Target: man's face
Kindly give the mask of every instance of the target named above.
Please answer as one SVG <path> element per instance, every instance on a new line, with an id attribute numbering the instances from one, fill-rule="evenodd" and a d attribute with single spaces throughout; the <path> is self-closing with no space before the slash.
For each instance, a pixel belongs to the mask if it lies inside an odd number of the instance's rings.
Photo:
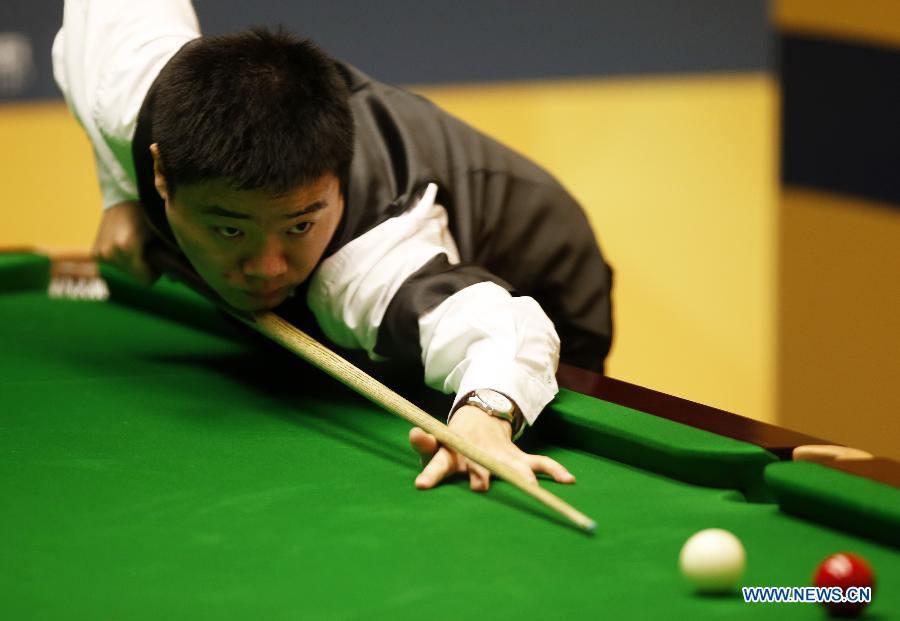
<path id="1" fill-rule="evenodd" d="M 327 174 L 314 182 L 296 189 L 281 197 L 274 198 L 262 192 L 235 190 L 220 180 L 179 187 L 174 197 L 164 194 L 168 221 L 179 245 L 198 273 L 227 303 L 240 310 L 251 311 L 272 308 L 282 303 L 295 288 L 307 279 L 317 265 L 336 230 L 343 212 L 343 200 L 336 175 Z"/>

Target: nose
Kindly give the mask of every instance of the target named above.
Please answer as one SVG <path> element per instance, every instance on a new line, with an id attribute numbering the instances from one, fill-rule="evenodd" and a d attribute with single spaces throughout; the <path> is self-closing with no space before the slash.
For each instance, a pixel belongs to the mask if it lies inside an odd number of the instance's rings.
<path id="1" fill-rule="evenodd" d="M 272 236 L 267 238 L 262 247 L 244 260 L 242 264 L 243 274 L 248 277 L 269 280 L 274 280 L 286 273 L 288 268 L 288 263 L 284 248 L 280 241 L 277 237 Z"/>

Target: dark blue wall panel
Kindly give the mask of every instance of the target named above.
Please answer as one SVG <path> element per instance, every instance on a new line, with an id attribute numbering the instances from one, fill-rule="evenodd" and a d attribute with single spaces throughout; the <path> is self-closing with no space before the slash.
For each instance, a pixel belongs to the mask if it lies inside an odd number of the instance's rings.
<path id="1" fill-rule="evenodd" d="M 558 2 L 531 0 L 464 0 L 452 3 L 429 0 L 337 0 L 330 2 L 259 0 L 196 0 L 195 4 L 205 33 L 217 33 L 236 30 L 251 25 L 281 25 L 317 41 L 329 52 L 356 65 L 384 81 L 409 84 L 550 78 L 555 77 L 769 70 L 772 41 L 765 0 L 599 0 L 592 2 Z M 49 67 L 49 45 L 61 19 L 61 3 L 50 0 L 4 0 L 0 5 L 0 32 L 23 32 L 32 37 L 35 70 L 27 86 L 19 90 L 3 88 L 3 63 L 0 57 L 0 98 L 44 97 L 56 95 Z"/>
<path id="2" fill-rule="evenodd" d="M 786 34 L 781 40 L 780 69 L 782 85 L 782 180 L 787 185 L 809 187 L 868 198 L 900 207 L 900 50 L 797 35 Z"/>
<path id="3" fill-rule="evenodd" d="M 207 32 L 219 32 L 250 24 L 282 22 L 292 30 L 316 40 L 334 55 L 346 60 L 386 81 L 401 84 L 538 78 L 564 76 L 759 70 L 769 67 L 769 32 L 765 2 L 750 0 L 717 0 L 556 2 L 532 0 L 493 0 L 450 2 L 396 0 L 388 2 L 354 1 L 310 3 L 306 9 L 291 16 L 277 0 L 199 0 L 196 5 Z"/>
<path id="4" fill-rule="evenodd" d="M 62 2 L 47 0 L 0 0 L 0 101 L 14 99 L 60 97 L 52 78 L 51 57 L 52 41 L 62 22 L 63 8 Z"/>

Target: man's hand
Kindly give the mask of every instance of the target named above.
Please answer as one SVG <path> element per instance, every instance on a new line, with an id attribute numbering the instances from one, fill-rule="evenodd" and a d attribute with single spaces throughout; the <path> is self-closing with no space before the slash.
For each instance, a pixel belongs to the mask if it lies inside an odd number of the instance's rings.
<path id="1" fill-rule="evenodd" d="M 144 218 L 142 207 L 138 202 L 122 202 L 104 210 L 103 214 L 91 252 L 94 257 L 113 265 L 129 274 L 144 285 L 151 285 L 159 276 L 144 262 L 143 253 L 145 244 L 151 238 L 152 233 Z"/>
<path id="2" fill-rule="evenodd" d="M 546 474 L 561 483 L 574 483 L 576 478 L 560 464 L 549 457 L 526 454 L 511 441 L 512 428 L 509 422 L 489 415 L 475 406 L 463 406 L 455 412 L 448 427 L 461 436 L 501 459 L 517 470 L 527 479 L 537 483 L 535 473 Z M 435 437 L 416 427 L 410 430 L 410 442 L 414 450 L 420 455 L 424 468 L 414 481 L 417 489 L 430 489 L 445 479 L 459 473 L 468 473 L 471 489 L 476 492 L 489 490 L 490 472 L 451 449 L 439 445 Z"/>

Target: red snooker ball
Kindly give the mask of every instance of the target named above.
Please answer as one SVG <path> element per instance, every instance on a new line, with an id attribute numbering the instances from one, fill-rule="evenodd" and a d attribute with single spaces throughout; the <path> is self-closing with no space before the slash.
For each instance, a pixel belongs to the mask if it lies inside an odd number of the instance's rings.
<path id="1" fill-rule="evenodd" d="M 819 566 L 814 577 L 814 584 L 818 587 L 840 587 L 846 596 L 848 587 L 870 587 L 874 594 L 874 574 L 868 562 L 860 556 L 847 552 L 834 554 L 826 558 Z M 849 601 L 845 602 L 823 602 L 831 614 L 842 616 L 853 616 L 857 614 L 866 606 L 867 602 Z"/>

